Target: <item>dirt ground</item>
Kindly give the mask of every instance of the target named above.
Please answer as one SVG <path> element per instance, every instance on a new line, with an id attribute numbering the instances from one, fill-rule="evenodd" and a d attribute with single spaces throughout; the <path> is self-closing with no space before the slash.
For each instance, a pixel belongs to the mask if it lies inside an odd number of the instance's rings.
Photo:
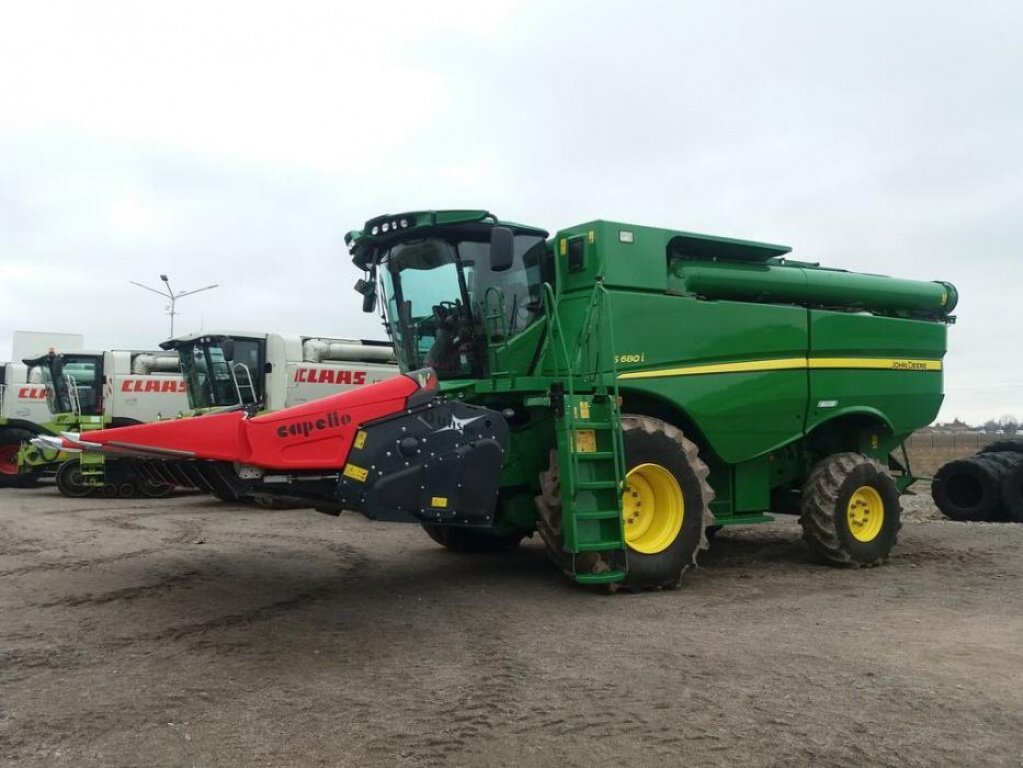
<path id="1" fill-rule="evenodd" d="M 1023 526 L 940 522 L 926 499 L 911 500 L 899 547 L 887 567 L 858 571 L 819 566 L 810 562 L 793 521 L 723 532 L 679 591 L 607 597 L 572 585 L 554 570 L 536 541 L 507 556 L 459 557 L 437 547 L 417 527 L 375 524 L 353 514 L 336 519 L 310 511 L 269 512 L 186 495 L 159 502 L 63 499 L 51 488 L 0 491 L 0 764 L 7 766 L 392 766 L 473 765 L 785 766 L 1019 766 L 1023 760 Z"/>

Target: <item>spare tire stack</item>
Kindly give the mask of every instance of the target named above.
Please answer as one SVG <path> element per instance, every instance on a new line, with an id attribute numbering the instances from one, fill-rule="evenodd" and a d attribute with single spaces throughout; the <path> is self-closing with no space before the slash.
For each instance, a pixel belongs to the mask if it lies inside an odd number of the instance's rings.
<path id="1" fill-rule="evenodd" d="M 1002 440 L 991 444 L 972 456 L 948 462 L 939 469 L 932 482 L 931 491 L 934 502 L 947 518 L 958 521 L 1010 521 L 1023 522 L 1023 440 Z"/>

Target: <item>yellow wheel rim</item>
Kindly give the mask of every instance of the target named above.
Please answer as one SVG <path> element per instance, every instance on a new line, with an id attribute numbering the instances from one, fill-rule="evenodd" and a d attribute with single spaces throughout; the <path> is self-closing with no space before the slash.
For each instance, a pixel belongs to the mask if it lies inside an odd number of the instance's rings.
<path id="1" fill-rule="evenodd" d="M 885 509 L 883 500 L 877 490 L 870 486 L 861 486 L 854 491 L 847 505 L 847 521 L 850 532 L 857 541 L 864 542 L 869 542 L 875 539 L 882 529 L 885 517 Z"/>
<path id="2" fill-rule="evenodd" d="M 623 524 L 626 542 L 631 549 L 644 554 L 656 554 L 668 548 L 674 541 L 681 530 L 684 514 L 684 498 L 678 481 L 670 471 L 658 464 L 647 463 L 636 466 L 627 472 L 622 508 Z"/>

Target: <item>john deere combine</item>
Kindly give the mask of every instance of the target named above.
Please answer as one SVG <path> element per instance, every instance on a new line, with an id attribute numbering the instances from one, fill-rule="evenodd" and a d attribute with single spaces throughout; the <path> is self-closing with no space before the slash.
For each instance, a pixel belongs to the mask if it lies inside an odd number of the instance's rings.
<path id="1" fill-rule="evenodd" d="M 226 472 L 239 487 L 314 500 L 323 511 L 358 510 L 372 519 L 416 521 L 439 543 L 456 551 L 491 551 L 512 548 L 524 537 L 538 531 L 558 565 L 575 581 L 645 588 L 676 585 L 716 527 L 770 521 L 772 512 L 799 514 L 807 543 L 826 560 L 846 565 L 874 565 L 885 560 L 899 532 L 899 493 L 914 482 L 907 463 L 893 456 L 910 432 L 934 419 L 942 399 L 942 359 L 957 293 L 951 285 L 845 272 L 787 259 L 788 247 L 603 221 L 589 222 L 556 233 L 501 221 L 484 211 L 442 211 L 380 216 L 346 237 L 355 265 L 366 273 L 357 285 L 367 312 L 379 306 L 405 375 L 270 414 L 224 413 L 197 419 L 87 433 L 77 447 L 190 463 L 193 471 Z"/>

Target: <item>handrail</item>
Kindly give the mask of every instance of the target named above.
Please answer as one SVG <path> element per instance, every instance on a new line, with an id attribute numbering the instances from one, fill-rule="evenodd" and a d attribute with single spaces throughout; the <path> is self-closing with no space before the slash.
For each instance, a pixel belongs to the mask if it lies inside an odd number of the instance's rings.
<path id="1" fill-rule="evenodd" d="M 80 397 L 76 380 L 71 374 L 65 374 L 65 379 L 68 389 L 69 405 L 72 413 L 76 418 L 81 417 L 81 410 Z"/>
<path id="2" fill-rule="evenodd" d="M 239 367 L 243 370 L 248 381 L 247 386 L 251 394 L 252 404 L 257 403 L 256 391 L 250 369 L 244 364 L 239 362 L 230 367 L 233 380 L 238 397 L 238 401 L 240 405 L 246 405 L 241 393 L 241 388 L 238 382 L 238 377 L 235 372 Z"/>
<path id="3" fill-rule="evenodd" d="M 482 316 L 487 345 L 488 366 L 492 375 L 497 373 L 497 352 L 508 348 L 509 331 L 505 309 L 505 299 L 503 291 L 499 286 L 491 286 L 486 289 L 480 309 Z M 501 332 L 501 339 L 499 343 L 493 342 L 492 333 Z M 491 303 L 492 297 L 497 301 L 493 312 L 491 312 Z"/>
<path id="4" fill-rule="evenodd" d="M 7 388 L 7 384 L 0 384 L 0 419 L 5 418 L 5 401 Z"/>

